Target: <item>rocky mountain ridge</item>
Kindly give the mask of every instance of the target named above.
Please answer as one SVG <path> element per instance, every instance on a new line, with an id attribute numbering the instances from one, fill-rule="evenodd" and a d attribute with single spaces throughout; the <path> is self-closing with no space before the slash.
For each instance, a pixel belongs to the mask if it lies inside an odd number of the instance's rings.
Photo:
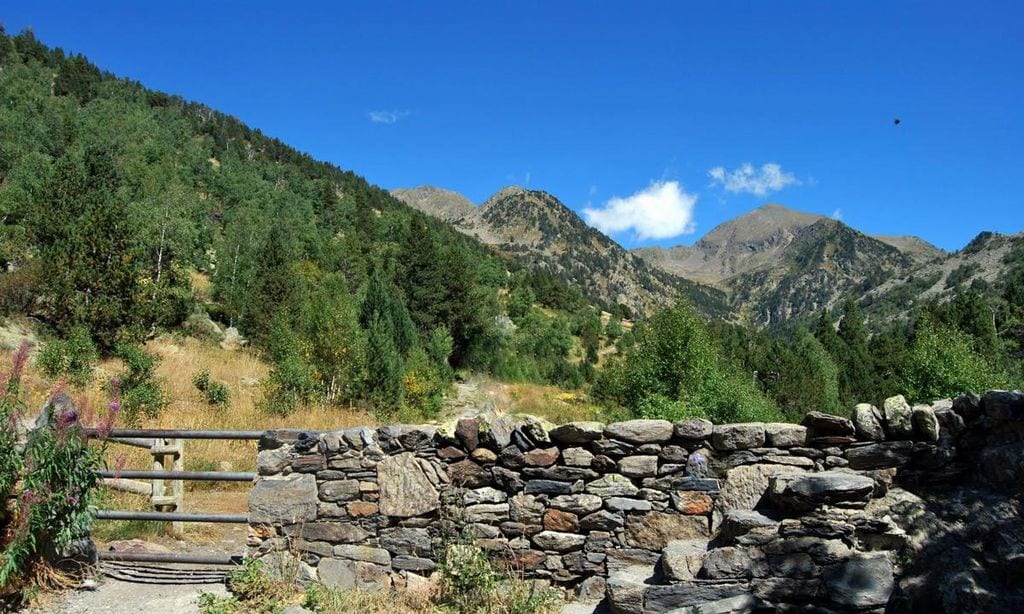
<path id="1" fill-rule="evenodd" d="M 953 289 L 974 283 L 995 284 L 1005 276 L 1005 262 L 1020 237 L 984 233 L 964 250 L 950 254 L 915 236 L 868 235 L 830 217 L 793 210 L 778 204 L 768 204 L 717 226 L 691 246 L 638 248 L 628 251 L 581 220 L 577 214 L 546 192 L 514 187 L 503 188 L 479 207 L 457 193 L 428 186 L 392 192 L 405 203 L 451 224 L 458 230 L 582 288 L 585 292 L 609 304 L 623 303 L 639 314 L 670 303 L 680 293 L 690 297 L 705 314 L 765 326 L 835 308 L 850 297 L 874 308 L 868 313 L 889 318 L 905 314 L 910 307 L 930 297 L 947 298 Z"/>
<path id="2" fill-rule="evenodd" d="M 636 314 L 647 314 L 658 308 L 672 304 L 680 293 L 688 296 L 708 315 L 726 315 L 724 295 L 718 290 L 681 278 L 650 265 L 586 223 L 574 212 L 548 193 L 510 185 L 498 191 L 479 207 L 467 208 L 469 201 L 457 193 L 432 187 L 395 190 L 391 193 L 415 208 L 446 221 L 459 231 L 524 262 L 529 266 L 560 278 L 579 287 L 587 294 L 608 305 L 623 304 Z"/>

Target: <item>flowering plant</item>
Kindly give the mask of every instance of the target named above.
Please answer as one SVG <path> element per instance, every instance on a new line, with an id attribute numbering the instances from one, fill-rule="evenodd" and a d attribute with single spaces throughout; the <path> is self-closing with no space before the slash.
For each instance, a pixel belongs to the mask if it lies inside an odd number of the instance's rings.
<path id="1" fill-rule="evenodd" d="M 77 406 L 66 393 L 60 390 L 53 394 L 34 424 L 26 423 L 21 381 L 29 350 L 25 343 L 16 353 L 11 370 L 0 382 L 0 595 L 16 592 L 26 574 L 45 559 L 59 560 L 74 540 L 87 536 L 91 518 L 91 497 L 98 480 L 97 473 L 102 464 L 105 444 L 103 440 L 110 431 L 120 410 L 119 390 L 116 384 L 111 387 L 111 401 L 101 416 L 90 416 L 88 400 L 83 399 Z M 89 446 L 85 423 L 95 419 L 95 428 L 101 440 L 99 445 Z"/>

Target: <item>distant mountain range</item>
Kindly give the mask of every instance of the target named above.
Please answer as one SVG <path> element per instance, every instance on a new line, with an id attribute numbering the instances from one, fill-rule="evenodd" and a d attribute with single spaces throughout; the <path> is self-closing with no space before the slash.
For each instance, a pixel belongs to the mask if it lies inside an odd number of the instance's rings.
<path id="1" fill-rule="evenodd" d="M 681 293 L 691 298 L 706 315 L 761 325 L 769 325 L 835 308 L 848 298 L 858 300 L 879 317 L 894 318 L 927 297 L 945 298 L 953 289 L 980 279 L 991 284 L 999 279 L 1009 249 L 1024 241 L 1024 235 L 1009 236 L 984 233 L 963 250 L 950 254 L 915 236 L 869 236 L 833 218 L 793 210 L 777 204 L 766 205 L 717 226 L 691 246 L 637 248 L 630 252 L 580 219 L 578 215 L 548 193 L 515 187 L 503 188 L 479 207 L 458 193 L 432 186 L 392 191 L 394 195 L 411 206 L 447 222 L 460 231 L 575 284 L 596 299 L 608 304 L 622 303 L 640 314 L 669 303 Z"/>

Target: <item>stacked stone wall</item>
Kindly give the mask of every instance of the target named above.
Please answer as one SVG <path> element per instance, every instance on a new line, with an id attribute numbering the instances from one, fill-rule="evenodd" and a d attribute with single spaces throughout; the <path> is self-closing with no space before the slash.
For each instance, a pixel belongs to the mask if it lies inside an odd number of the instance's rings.
<path id="1" fill-rule="evenodd" d="M 263 439 L 258 457 L 258 477 L 250 501 L 250 549 L 273 569 L 289 570 L 300 581 L 316 579 L 340 588 L 387 589 L 433 573 L 445 544 L 472 542 L 531 577 L 577 590 L 582 598 L 608 598 L 613 611 L 643 613 L 693 606 L 706 612 L 817 607 L 838 611 L 883 609 L 892 596 L 910 536 L 891 511 L 893 491 L 975 479 L 1010 490 L 1021 487 L 1021 429 L 1024 401 L 1019 393 L 995 392 L 912 408 L 900 396 L 887 400 L 882 409 L 858 404 L 849 418 L 813 412 L 800 425 L 755 423 L 716 425 L 704 420 L 635 420 L 610 424 L 579 422 L 549 428 L 532 417 L 465 418 L 448 427 L 398 425 L 327 433 L 276 432 Z"/>

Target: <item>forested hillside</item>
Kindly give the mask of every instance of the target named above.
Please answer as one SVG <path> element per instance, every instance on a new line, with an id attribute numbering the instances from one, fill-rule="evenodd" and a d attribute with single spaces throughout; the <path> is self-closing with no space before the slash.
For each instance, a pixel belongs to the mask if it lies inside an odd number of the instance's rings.
<path id="1" fill-rule="evenodd" d="M 184 326 L 203 331 L 207 317 L 238 329 L 274 363 L 267 406 L 282 412 L 301 400 L 324 399 L 334 403 L 367 402 L 383 411 L 435 408 L 454 368 L 473 368 L 501 375 L 578 386 L 586 378 L 591 363 L 571 357 L 573 333 L 597 343 L 598 314 L 578 292 L 549 277 L 524 271 L 490 249 L 407 206 L 355 174 L 318 161 L 220 112 L 103 72 L 83 57 L 48 48 L 28 33 L 0 36 L 0 259 L 0 306 L 6 315 L 23 314 L 39 320 L 67 349 L 93 345 L 101 353 L 129 354 L 131 346 L 161 331 Z M 54 370 L 69 369 L 74 357 L 56 357 Z M 208 292 L 194 293 L 194 280 L 213 282 Z"/>

